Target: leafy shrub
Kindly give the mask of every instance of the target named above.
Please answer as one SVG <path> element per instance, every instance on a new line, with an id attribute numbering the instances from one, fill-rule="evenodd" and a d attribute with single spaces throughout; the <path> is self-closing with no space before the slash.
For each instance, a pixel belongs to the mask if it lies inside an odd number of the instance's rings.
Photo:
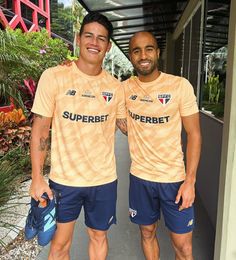
<path id="1" fill-rule="evenodd" d="M 4 156 L 0 157 L 0 228 L 3 228 L 17 232 L 17 230 L 22 229 L 16 225 L 9 222 L 9 218 L 16 217 L 15 207 L 19 207 L 21 203 L 25 205 L 25 203 L 19 201 L 29 195 L 24 192 L 19 192 L 19 188 L 21 183 L 29 178 L 30 168 L 31 168 L 30 164 L 29 149 L 24 147 L 18 146 L 5 154 Z M 2 239 L 0 239 L 0 245 L 5 246 L 5 245 Z"/>
<path id="2" fill-rule="evenodd" d="M 218 118 L 222 119 L 224 115 L 224 104 L 220 103 L 218 103 L 212 108 L 212 112 L 214 115 L 215 116 Z"/>
<path id="3" fill-rule="evenodd" d="M 1 133 L 0 140 L 0 156 L 3 155 L 11 149 L 13 149 L 16 147 L 22 147 L 26 148 L 29 147 L 31 127 L 27 126 L 19 126 L 15 128 L 4 128 L 0 129 L 0 135 Z"/>
<path id="4" fill-rule="evenodd" d="M 13 97 L 18 106 L 24 107 L 21 98 L 20 93 L 18 89 L 18 84 L 25 78 L 34 77 L 38 76 L 35 68 L 36 64 L 34 60 L 35 51 L 31 50 L 19 39 L 14 35 L 13 30 L 8 30 L 4 31 L 0 30 L 0 72 L 1 70 L 0 79 L 0 96 L 7 100 L 11 97 Z"/>
<path id="5" fill-rule="evenodd" d="M 202 106 L 203 106 L 205 110 L 207 110 L 211 111 L 213 115 L 221 119 L 223 118 L 224 112 L 224 106 L 225 90 L 223 82 L 220 82 L 219 77 L 219 75 L 215 76 L 214 73 L 211 77 L 210 75 L 207 82 L 204 86 L 203 89 L 203 97 Z"/>
<path id="6" fill-rule="evenodd" d="M 21 92 L 22 96 L 23 103 L 27 112 L 29 122 L 31 123 L 32 121 L 33 116 L 31 110 L 33 103 L 36 91 L 37 86 L 36 85 L 35 81 L 31 79 L 27 80 L 24 80 L 23 83 L 25 84 L 20 85 L 19 88 Z"/>
<path id="7" fill-rule="evenodd" d="M 8 127 L 13 127 L 20 124 L 20 123 L 25 121 L 26 118 L 25 117 L 23 113 L 22 109 L 13 109 L 13 111 L 7 112 L 0 112 L 0 129 Z"/>
<path id="8" fill-rule="evenodd" d="M 5 31 L 0 30 L 0 72 L 1 70 L 0 79 L 0 95 L 3 97 L 8 97 L 10 96 L 14 98 L 16 104 L 24 109 L 25 107 L 23 100 L 22 85 L 25 84 L 24 80 L 32 80 L 37 83 L 38 80 L 43 71 L 48 68 L 57 65 L 67 58 L 67 55 L 71 54 L 67 46 L 62 40 L 50 38 L 46 29 L 43 29 L 39 32 L 30 32 L 24 33 L 19 29 L 14 30 L 10 29 L 6 29 Z"/>
<path id="9" fill-rule="evenodd" d="M 0 174 L 4 174 L 1 171 L 7 164 L 9 167 L 9 174 L 15 176 L 14 179 L 21 182 L 24 181 L 30 177 L 31 169 L 30 157 L 29 148 L 28 146 L 23 146 L 19 145 L 8 151 L 5 155 L 0 157 L 0 169 Z M 13 164 L 16 165 L 16 169 L 15 166 L 13 168 Z"/>

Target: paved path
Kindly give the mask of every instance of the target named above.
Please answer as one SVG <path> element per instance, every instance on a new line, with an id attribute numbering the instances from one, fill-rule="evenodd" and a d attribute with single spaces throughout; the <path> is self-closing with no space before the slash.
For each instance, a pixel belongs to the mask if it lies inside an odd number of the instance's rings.
<path id="1" fill-rule="evenodd" d="M 109 251 L 108 260 L 144 260 L 142 252 L 140 248 L 139 230 L 138 227 L 130 222 L 128 216 L 128 178 L 130 159 L 128 151 L 127 138 L 118 131 L 116 139 L 116 150 L 117 166 L 118 180 L 119 178 L 118 187 L 117 218 L 118 220 L 117 225 L 112 226 L 109 231 Z M 194 254 L 195 260 L 213 260 L 212 253 L 213 255 L 213 231 L 205 212 L 201 206 L 200 202 L 197 200 L 196 207 L 196 213 L 197 219 L 193 242 Z M 76 226 L 74 234 L 74 238 L 71 250 L 71 260 L 88 260 L 87 249 L 88 239 L 85 226 L 83 222 L 83 215 L 81 215 Z M 161 250 L 161 260 L 174 260 L 174 257 L 167 231 L 162 221 L 161 222 L 158 230 L 158 234 Z M 37 258 L 37 260 L 46 260 L 49 248 L 47 245 L 42 251 Z"/>

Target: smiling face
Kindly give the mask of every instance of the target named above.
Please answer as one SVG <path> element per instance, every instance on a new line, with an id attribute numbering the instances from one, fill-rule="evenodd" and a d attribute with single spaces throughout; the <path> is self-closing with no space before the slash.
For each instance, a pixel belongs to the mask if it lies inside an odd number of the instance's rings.
<path id="1" fill-rule="evenodd" d="M 80 48 L 80 53 L 79 60 L 81 65 L 85 66 L 90 64 L 96 66 L 101 67 L 104 58 L 107 51 L 109 51 L 111 47 L 111 44 L 108 38 L 108 32 L 106 28 L 102 25 L 96 22 L 92 22 L 85 25 L 81 34 L 82 35 L 78 35 L 77 43 Z"/>
<path id="2" fill-rule="evenodd" d="M 159 74 L 157 66 L 157 64 L 159 57 L 159 51 L 156 40 L 155 39 L 152 34 L 151 34 L 147 32 L 141 32 L 137 33 L 131 38 L 129 46 L 129 54 L 131 62 L 133 65 L 141 81 L 151 81 L 157 78 Z"/>

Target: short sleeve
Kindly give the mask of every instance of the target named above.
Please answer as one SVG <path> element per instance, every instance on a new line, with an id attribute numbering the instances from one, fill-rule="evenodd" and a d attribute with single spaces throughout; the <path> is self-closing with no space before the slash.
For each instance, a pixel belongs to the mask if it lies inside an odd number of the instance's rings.
<path id="1" fill-rule="evenodd" d="M 182 79 L 180 89 L 180 115 L 183 116 L 188 116 L 196 113 L 199 112 L 195 94 L 194 95 L 193 87 L 187 79 L 183 78 Z"/>
<path id="2" fill-rule="evenodd" d="M 120 119 L 122 118 L 126 118 L 126 111 L 125 100 L 125 96 L 124 89 L 120 83 L 117 90 L 118 99 L 117 97 L 118 101 L 117 108 L 117 115 L 116 117 Z"/>
<path id="3" fill-rule="evenodd" d="M 33 106 L 31 110 L 34 113 L 47 117 L 52 117 L 54 112 L 55 102 L 56 93 L 57 87 L 55 78 L 53 76 L 53 72 L 49 69 L 43 72 L 38 83 L 38 84 L 34 101 Z"/>

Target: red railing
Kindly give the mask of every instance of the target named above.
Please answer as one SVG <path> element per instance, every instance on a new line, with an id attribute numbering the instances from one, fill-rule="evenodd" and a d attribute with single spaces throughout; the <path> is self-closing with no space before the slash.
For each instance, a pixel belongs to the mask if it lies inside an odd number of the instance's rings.
<path id="1" fill-rule="evenodd" d="M 38 16 L 39 14 L 46 19 L 46 28 L 50 34 L 51 30 L 50 21 L 50 5 L 49 0 L 38 0 L 38 5 L 35 4 L 28 0 L 13 0 L 13 11 L 15 15 L 14 16 L 9 22 L 6 18 L 2 9 L 0 9 L 0 20 L 1 24 L 5 27 L 9 26 L 10 28 L 14 29 L 17 27 L 21 27 L 21 28 L 24 32 L 37 31 L 39 30 L 39 21 Z M 24 21 L 21 12 L 22 3 L 24 6 L 24 8 L 28 8 L 32 10 L 32 24 L 30 28 L 28 29 Z"/>

